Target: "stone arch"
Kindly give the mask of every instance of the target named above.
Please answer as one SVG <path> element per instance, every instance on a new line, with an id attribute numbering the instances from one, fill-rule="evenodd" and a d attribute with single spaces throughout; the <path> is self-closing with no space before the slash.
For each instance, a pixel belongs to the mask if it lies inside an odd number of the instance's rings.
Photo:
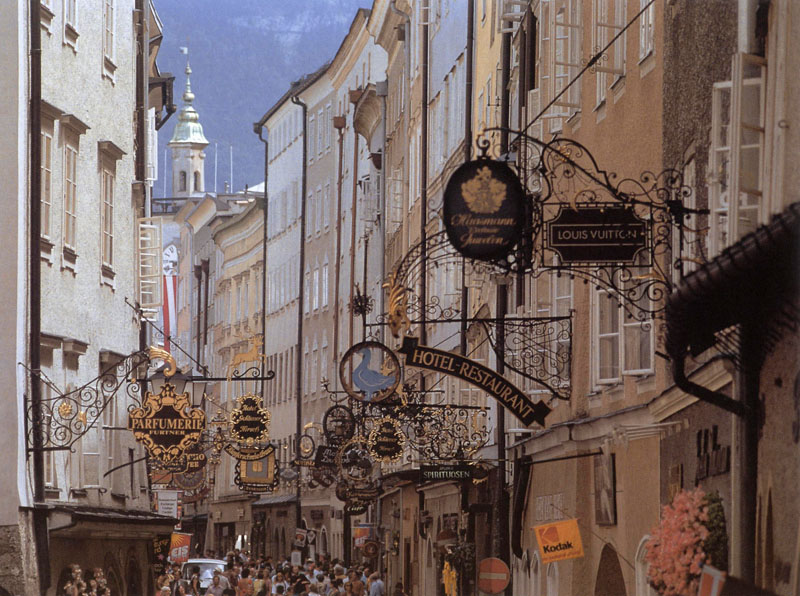
<path id="1" fill-rule="evenodd" d="M 202 192 L 203 190 L 202 183 L 202 179 L 199 171 L 195 169 L 193 176 L 193 190 L 196 192 Z"/>
<path id="2" fill-rule="evenodd" d="M 319 537 L 320 552 L 327 555 L 329 554 L 328 537 L 326 526 L 322 526 Z"/>
<path id="3" fill-rule="evenodd" d="M 546 596 L 558 596 L 559 588 L 559 572 L 557 563 L 551 563 L 547 565 L 546 580 Z M 625 596 L 624 592 L 620 594 L 615 594 L 612 596 Z"/>
<path id="4" fill-rule="evenodd" d="M 603 548 L 601 555 L 596 578 L 594 596 L 627 596 L 624 578 L 617 553 L 613 546 L 606 544 Z"/>
<path id="5" fill-rule="evenodd" d="M 187 191 L 187 171 L 179 171 L 178 191 Z"/>
<path id="6" fill-rule="evenodd" d="M 143 594 L 144 592 L 142 584 L 142 575 L 138 560 L 135 554 L 130 554 L 129 557 L 127 567 L 127 594 L 130 596 L 137 594 Z"/>
<path id="7" fill-rule="evenodd" d="M 542 582 L 540 557 L 538 551 L 534 551 L 533 555 L 530 560 L 529 577 L 530 596 L 541 596 L 542 590 Z"/>
<path id="8" fill-rule="evenodd" d="M 647 575 L 649 565 L 645 559 L 647 552 L 647 544 L 650 539 L 650 535 L 645 535 L 640 541 L 636 551 L 635 560 L 635 592 L 636 596 L 656 596 L 655 590 L 650 586 Z"/>

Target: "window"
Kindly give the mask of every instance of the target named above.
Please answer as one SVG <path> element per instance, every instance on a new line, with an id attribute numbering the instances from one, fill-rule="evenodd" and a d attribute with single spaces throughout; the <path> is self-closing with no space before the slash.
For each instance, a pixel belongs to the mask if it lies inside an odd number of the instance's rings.
<path id="1" fill-rule="evenodd" d="M 64 146 L 64 233 L 63 237 L 65 246 L 74 251 L 76 247 L 77 191 L 77 162 L 78 150 L 76 145 L 66 142 Z"/>
<path id="2" fill-rule="evenodd" d="M 315 227 L 315 220 L 316 210 L 314 204 L 314 195 L 313 191 L 308 193 L 306 207 L 306 228 L 305 232 L 306 238 L 310 238 L 312 234 Z"/>
<path id="3" fill-rule="evenodd" d="M 763 190 L 764 162 L 766 63 L 762 58 L 746 54 L 736 54 L 733 60 L 733 80 L 714 84 L 712 92 L 712 115 L 711 146 L 709 160 L 709 183 L 711 211 L 711 250 L 716 254 L 746 234 L 753 231 L 765 219 Z"/>
<path id="4" fill-rule="evenodd" d="M 321 155 L 323 153 L 325 141 L 324 136 L 325 131 L 328 127 L 324 120 L 324 109 L 319 109 L 317 116 L 317 155 Z"/>
<path id="5" fill-rule="evenodd" d="M 314 269 L 313 274 L 312 296 L 313 306 L 313 310 L 319 310 L 319 294 L 320 284 L 319 286 L 320 278 L 320 273 L 319 269 Z"/>
<path id="6" fill-rule="evenodd" d="M 546 584 L 546 596 L 557 596 L 559 589 L 559 577 L 557 563 L 551 563 L 547 565 Z"/>
<path id="7" fill-rule="evenodd" d="M 194 183 L 193 190 L 196 192 L 202 192 L 202 186 L 200 172 L 195 170 L 194 175 Z"/>
<path id="8" fill-rule="evenodd" d="M 328 380 L 328 346 L 327 339 L 324 334 L 320 353 L 320 380 Z"/>
<path id="9" fill-rule="evenodd" d="M 242 312 L 241 308 L 242 300 L 242 284 L 237 284 L 236 294 L 235 315 L 235 321 L 238 322 L 241 320 L 241 316 Z"/>
<path id="10" fill-rule="evenodd" d="M 178 190 L 182 192 L 188 191 L 187 190 L 187 172 L 182 170 L 179 174 L 179 185 Z"/>
<path id="11" fill-rule="evenodd" d="M 113 267 L 113 258 L 114 228 L 113 224 L 114 208 L 114 173 L 109 169 L 104 166 L 101 170 L 102 222 L 102 245 L 101 249 L 103 266 Z"/>
<path id="12" fill-rule="evenodd" d="M 64 16 L 65 24 L 68 25 L 74 29 L 76 28 L 77 20 L 77 0 L 64 0 Z"/>
<path id="13" fill-rule="evenodd" d="M 249 280 L 244 282 L 244 290 L 242 299 L 243 301 L 243 315 L 246 320 L 249 316 Z"/>
<path id="14" fill-rule="evenodd" d="M 639 375 L 651 372 L 653 352 L 652 320 L 642 321 L 628 313 L 617 300 L 615 295 L 603 290 L 597 290 L 595 309 L 595 331 L 597 340 L 595 378 L 598 384 L 614 383 L 620 381 L 622 374 Z M 634 279 L 639 272 L 645 272 L 645 268 L 634 268 Z M 640 304 L 641 310 L 648 310 L 648 304 Z M 646 291 L 640 301 L 647 301 Z"/>
<path id="15" fill-rule="evenodd" d="M 591 54 L 599 53 L 625 25 L 625 0 L 594 0 L 594 43 Z M 598 105 L 605 100 L 609 79 L 608 74 L 616 75 L 614 80 L 624 74 L 624 62 L 625 50 L 624 35 L 615 41 L 607 55 L 611 58 L 611 62 L 600 61 L 595 65 L 596 73 L 596 100 Z M 609 11 L 613 3 L 613 14 Z"/>
<path id="16" fill-rule="evenodd" d="M 321 272 L 321 297 L 322 307 L 324 308 L 328 306 L 329 282 L 329 266 L 327 262 L 323 264 Z"/>
<path id="17" fill-rule="evenodd" d="M 45 123 L 43 118 L 42 126 L 41 139 L 42 156 L 41 159 L 41 235 L 46 238 L 50 238 L 52 233 L 51 228 L 52 206 L 52 152 L 53 132 L 52 123 Z"/>
<path id="18" fill-rule="evenodd" d="M 315 209 L 315 214 L 314 218 L 315 224 L 314 228 L 316 233 L 320 233 L 322 225 L 323 215 L 323 201 L 322 188 L 317 186 L 316 195 L 316 199 L 314 207 Z"/>
<path id="19" fill-rule="evenodd" d="M 541 0 L 539 19 L 540 29 L 540 45 L 538 70 L 540 74 L 541 102 L 545 106 L 560 94 L 581 69 L 581 41 L 580 0 Z M 575 84 L 555 102 L 554 106 L 543 117 L 551 122 L 547 132 L 556 132 L 561 130 L 563 119 L 570 116 L 580 109 L 580 84 Z"/>
<path id="20" fill-rule="evenodd" d="M 331 187 L 330 183 L 326 183 L 323 196 L 323 201 L 322 214 L 323 224 L 326 229 L 330 226 L 330 215 L 331 201 L 330 203 L 331 195 Z"/>
<path id="21" fill-rule="evenodd" d="M 327 104 L 325 108 L 324 128 L 325 142 L 325 147 L 328 151 L 331 147 L 331 136 L 332 120 L 332 109 L 331 104 Z"/>
<path id="22" fill-rule="evenodd" d="M 112 61 L 114 57 L 114 0 L 104 0 L 104 5 L 103 24 L 104 28 L 103 39 L 103 50 L 105 58 Z"/>
<path id="23" fill-rule="evenodd" d="M 308 126 L 308 159 L 312 162 L 317 152 L 316 149 L 316 135 L 315 118 L 312 114 L 309 119 Z"/>
<path id="24" fill-rule="evenodd" d="M 304 277 L 304 286 L 305 290 L 304 294 L 303 305 L 304 313 L 308 314 L 310 311 L 310 291 L 311 275 L 310 271 L 306 270 Z"/>
<path id="25" fill-rule="evenodd" d="M 640 10 L 644 9 L 639 21 L 640 25 L 639 29 L 640 33 L 639 46 L 639 59 L 642 60 L 654 52 L 654 48 L 655 4 L 654 0 L 640 0 Z"/>

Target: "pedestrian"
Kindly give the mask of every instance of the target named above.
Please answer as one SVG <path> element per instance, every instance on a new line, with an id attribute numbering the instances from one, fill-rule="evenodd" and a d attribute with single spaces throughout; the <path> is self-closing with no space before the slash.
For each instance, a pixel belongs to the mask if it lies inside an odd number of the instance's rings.
<path id="1" fill-rule="evenodd" d="M 241 578 L 238 582 L 236 589 L 237 596 L 252 596 L 254 593 L 254 584 L 252 578 L 250 578 L 250 568 L 244 568 L 241 572 Z"/>
<path id="2" fill-rule="evenodd" d="M 189 593 L 193 596 L 201 596 L 200 577 L 200 567 L 196 565 L 191 568 L 191 573 L 189 585 Z"/>
<path id="3" fill-rule="evenodd" d="M 369 592 L 367 596 L 385 596 L 385 589 L 384 584 L 379 573 L 377 571 L 370 576 Z"/>
<path id="4" fill-rule="evenodd" d="M 394 590 L 392 596 L 407 596 L 404 590 L 403 585 L 401 581 L 397 581 L 399 582 L 396 582 Z"/>
<path id="5" fill-rule="evenodd" d="M 212 583 L 206 591 L 205 596 L 223 596 L 225 588 L 221 585 L 220 574 L 215 574 L 212 579 Z"/>

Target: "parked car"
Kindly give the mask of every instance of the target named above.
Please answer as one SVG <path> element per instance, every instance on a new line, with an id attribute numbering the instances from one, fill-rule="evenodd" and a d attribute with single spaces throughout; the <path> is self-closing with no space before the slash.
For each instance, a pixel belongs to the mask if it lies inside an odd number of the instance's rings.
<path id="1" fill-rule="evenodd" d="M 215 569 L 219 569 L 221 572 L 225 572 L 226 561 L 222 560 L 212 559 L 190 559 L 183 564 L 181 571 L 181 579 L 187 583 L 191 580 L 192 574 L 192 569 L 196 566 L 200 568 L 200 586 L 204 591 L 211 585 Z"/>

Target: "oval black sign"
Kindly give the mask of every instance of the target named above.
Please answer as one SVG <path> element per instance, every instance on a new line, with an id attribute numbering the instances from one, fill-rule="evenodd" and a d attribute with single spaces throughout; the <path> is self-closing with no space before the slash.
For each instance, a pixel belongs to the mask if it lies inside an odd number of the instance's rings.
<path id="1" fill-rule="evenodd" d="M 468 162 L 459 167 L 450 178 L 445 189 L 443 209 L 445 228 L 450 242 L 465 257 L 482 260 L 495 260 L 504 258 L 521 239 L 525 212 L 525 194 L 518 177 L 505 162 L 482 159 Z"/>

